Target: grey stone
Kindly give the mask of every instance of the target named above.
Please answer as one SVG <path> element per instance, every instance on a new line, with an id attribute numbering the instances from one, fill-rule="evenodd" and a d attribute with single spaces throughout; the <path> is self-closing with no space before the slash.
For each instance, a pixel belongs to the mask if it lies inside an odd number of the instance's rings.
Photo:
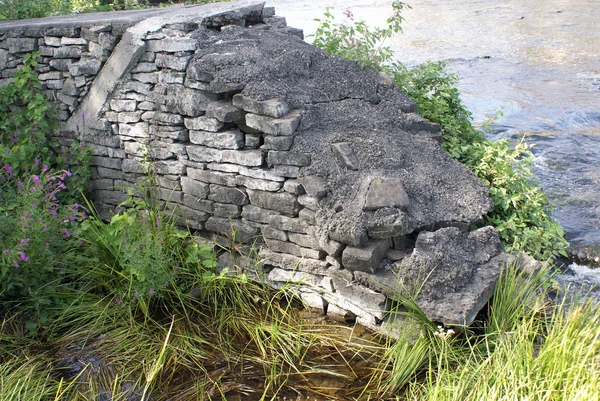
<path id="1" fill-rule="evenodd" d="M 281 267 L 286 270 L 305 272 L 321 275 L 328 275 L 327 262 L 323 260 L 319 260 L 308 258 L 302 258 L 286 254 L 273 252 L 267 249 L 261 249 L 259 252 L 259 256 L 263 262 L 264 265 Z"/>
<path id="2" fill-rule="evenodd" d="M 148 111 L 152 111 L 156 109 L 156 104 L 152 102 L 145 101 L 141 101 L 137 106 L 138 109 L 141 110 Z"/>
<path id="3" fill-rule="evenodd" d="M 221 101 L 219 102 L 213 102 L 208 104 L 206 111 L 206 116 L 213 118 L 225 123 L 231 123 L 239 120 L 243 118 L 243 113 L 239 108 L 235 107 L 230 103 L 225 101 Z"/>
<path id="4" fill-rule="evenodd" d="M 240 149 L 243 147 L 244 139 L 244 134 L 237 130 L 232 130 L 224 132 L 216 132 L 198 131 L 192 130 L 189 134 L 189 138 L 191 143 L 222 149 Z M 225 157 L 223 161 L 228 161 Z"/>
<path id="5" fill-rule="evenodd" d="M 192 195 L 186 194 L 184 192 L 183 201 L 184 205 L 194 210 L 202 211 L 206 213 L 212 214 L 214 210 L 213 206 L 214 202 L 196 197 Z"/>
<path id="6" fill-rule="evenodd" d="M 312 233 L 310 225 L 306 221 L 299 218 L 291 218 L 286 216 L 278 215 L 272 215 L 268 222 L 271 227 L 284 231 L 286 231 L 303 234 L 308 234 Z"/>
<path id="7" fill-rule="evenodd" d="M 322 177 L 315 175 L 305 176 L 300 180 L 305 190 L 306 194 L 312 197 L 320 199 L 326 195 L 328 190 L 326 180 Z"/>
<path id="8" fill-rule="evenodd" d="M 245 142 L 244 147 L 248 148 L 249 149 L 256 149 L 260 147 L 262 143 L 262 135 L 258 134 L 246 134 L 245 137 Z"/>
<path id="9" fill-rule="evenodd" d="M 295 139 L 291 136 L 286 137 L 268 136 L 264 136 L 264 143 L 261 148 L 267 150 L 272 150 L 287 151 L 291 149 L 293 145 Z"/>
<path id="10" fill-rule="evenodd" d="M 134 100 L 129 100 L 111 99 L 110 104 L 111 110 L 118 112 L 134 112 L 136 109 L 136 103 L 138 103 Z"/>
<path id="11" fill-rule="evenodd" d="M 245 122 L 248 127 L 255 129 L 270 135 L 279 136 L 290 136 L 294 133 L 301 121 L 302 117 L 300 110 L 295 110 L 284 117 L 280 118 L 275 118 L 254 114 L 247 114 L 245 117 Z"/>
<path id="12" fill-rule="evenodd" d="M 157 71 L 157 67 L 156 64 L 152 63 L 148 63 L 140 62 L 132 69 L 132 73 L 137 73 L 152 72 Z"/>
<path id="13" fill-rule="evenodd" d="M 304 258 L 319 259 L 324 258 L 325 256 L 324 252 L 306 248 L 304 248 L 293 243 L 281 241 L 269 238 L 265 238 L 265 242 L 271 251 L 279 252 L 296 256 Z"/>
<path id="14" fill-rule="evenodd" d="M 264 236 L 262 237 L 269 238 L 281 241 L 288 241 L 288 236 L 286 232 L 284 231 L 278 230 L 268 226 L 264 226 L 261 231 L 263 235 Z"/>
<path id="15" fill-rule="evenodd" d="M 303 153 L 292 152 L 272 150 L 268 152 L 267 160 L 267 164 L 271 166 L 276 165 L 285 165 L 296 166 L 301 167 L 310 165 L 311 161 L 311 157 L 309 154 Z"/>
<path id="16" fill-rule="evenodd" d="M 319 199 L 306 195 L 299 195 L 298 200 L 299 204 L 313 211 L 317 211 L 319 208 Z"/>
<path id="17" fill-rule="evenodd" d="M 290 109 L 286 102 L 278 99 L 258 100 L 254 100 L 240 94 L 238 94 L 233 97 L 233 102 L 234 106 L 238 107 L 249 113 L 252 113 L 277 118 L 281 117 L 288 113 Z"/>
<path id="18" fill-rule="evenodd" d="M 339 164 L 343 167 L 352 170 L 359 170 L 360 163 L 355 153 L 350 147 L 349 143 L 345 142 L 331 144 L 331 149 Z"/>
<path id="19" fill-rule="evenodd" d="M 54 48 L 49 46 L 39 46 L 38 52 L 39 51 L 41 56 L 48 57 L 53 57 L 54 53 Z M 0 65 L 1 67 L 1 63 Z"/>
<path id="20" fill-rule="evenodd" d="M 58 47 L 54 49 L 54 57 L 57 58 L 73 59 L 77 59 L 81 58 L 82 54 L 87 50 L 85 46 L 61 46 L 63 47 Z"/>
<path id="21" fill-rule="evenodd" d="M 231 173 L 218 172 L 218 171 L 201 170 L 192 168 L 188 168 L 187 171 L 188 176 L 193 179 L 213 184 L 223 185 L 232 187 L 236 185 L 236 175 Z"/>
<path id="22" fill-rule="evenodd" d="M 245 187 L 249 189 L 253 189 L 257 190 L 266 191 L 276 192 L 282 188 L 283 184 L 282 182 L 272 181 L 265 180 L 252 178 L 240 175 L 236 177 L 237 185 Z"/>
<path id="23" fill-rule="evenodd" d="M 180 56 L 162 53 L 156 55 L 155 66 L 162 68 L 169 68 L 178 71 L 185 71 L 190 60 L 192 56 Z"/>
<path id="24" fill-rule="evenodd" d="M 296 166 L 282 165 L 277 165 L 272 168 L 273 173 L 283 177 L 290 178 L 296 178 L 299 176 L 300 172 L 300 167 Z"/>
<path id="25" fill-rule="evenodd" d="M 210 216 L 210 215 L 201 211 L 197 210 L 184 206 L 179 207 L 183 214 L 185 220 L 184 223 L 187 226 L 197 230 L 203 230 L 205 225 L 201 223 L 205 222 Z"/>
<path id="26" fill-rule="evenodd" d="M 224 150 L 222 154 L 222 161 L 225 162 L 237 164 L 244 166 L 261 166 L 263 163 L 263 156 L 262 151 L 258 150 L 246 150 L 242 151 L 228 150 Z"/>
<path id="27" fill-rule="evenodd" d="M 300 195 L 304 194 L 305 190 L 303 186 L 299 180 L 291 179 L 285 181 L 284 186 L 284 190 L 293 194 Z"/>
<path id="28" fill-rule="evenodd" d="M 318 241 L 314 236 L 301 234 L 290 232 L 288 236 L 288 240 L 305 248 L 309 248 L 317 250 L 321 250 Z"/>
<path id="29" fill-rule="evenodd" d="M 178 114 L 169 113 L 161 112 L 154 112 L 152 120 L 157 123 L 164 125 L 182 125 L 184 120 L 182 116 Z"/>
<path id="30" fill-rule="evenodd" d="M 116 36 L 109 32 L 100 32 L 98 35 L 98 42 L 101 46 L 109 51 L 111 51 L 116 48 L 114 47 L 117 45 L 118 39 Z"/>
<path id="31" fill-rule="evenodd" d="M 123 172 L 128 173 L 143 173 L 147 170 L 146 169 L 144 165 L 140 160 L 136 159 L 125 159 L 122 163 L 122 168 Z"/>
<path id="32" fill-rule="evenodd" d="M 189 134 L 187 130 L 182 127 L 176 126 L 172 126 L 150 125 L 149 128 L 149 133 L 156 136 L 156 137 L 165 138 L 180 142 L 187 142 L 189 139 Z"/>
<path id="33" fill-rule="evenodd" d="M 281 182 L 285 180 L 285 178 L 279 175 L 275 174 L 269 169 L 240 166 L 238 170 L 239 174 L 249 177 L 264 180 L 274 181 Z"/>
<path id="34" fill-rule="evenodd" d="M 215 202 L 213 205 L 214 209 L 213 215 L 218 217 L 233 218 L 237 218 L 241 216 L 241 210 L 242 210 L 241 206 L 236 205 L 232 204 L 227 204 L 219 203 Z"/>
<path id="35" fill-rule="evenodd" d="M 157 73 L 157 78 L 159 83 L 166 84 L 184 84 L 185 77 L 185 73 L 183 72 L 176 71 L 163 69 Z"/>
<path id="36" fill-rule="evenodd" d="M 6 41 L 8 45 L 8 49 L 9 53 L 13 54 L 26 53 L 32 52 L 38 49 L 38 43 L 37 39 L 33 38 L 8 38 Z"/>
<path id="37" fill-rule="evenodd" d="M 181 184 L 182 190 L 185 194 L 189 194 L 201 199 L 207 199 L 209 192 L 209 185 L 203 182 L 194 180 L 188 177 L 181 177 Z"/>
<path id="38" fill-rule="evenodd" d="M 248 189 L 247 191 L 250 198 L 250 202 L 254 205 L 260 207 L 291 215 L 296 215 L 300 209 L 300 206 L 297 201 L 296 197 L 288 193 L 275 193 L 264 191 L 260 191 Z"/>
<path id="39" fill-rule="evenodd" d="M 210 170 L 214 170 L 224 172 L 233 173 L 237 173 L 239 172 L 240 166 L 232 164 L 224 163 L 208 163 L 206 167 Z"/>
<path id="40" fill-rule="evenodd" d="M 154 162 L 154 168 L 157 174 L 178 175 L 182 175 L 186 173 L 186 168 L 183 164 L 178 161 L 169 161 L 162 160 Z"/>
<path id="41" fill-rule="evenodd" d="M 125 153 L 139 157 L 143 157 L 144 156 L 148 153 L 148 149 L 147 146 L 141 143 L 129 141 L 125 141 L 123 144 L 123 148 L 125 152 Z"/>
<path id="42" fill-rule="evenodd" d="M 180 114 L 187 116 L 196 117 L 203 115 L 208 104 L 213 101 L 218 100 L 218 95 L 208 92 L 188 88 L 181 85 L 169 85 L 167 91 L 166 105 L 170 112 Z"/>
<path id="43" fill-rule="evenodd" d="M 256 240 L 260 233 L 260 230 L 254 227 L 248 225 L 238 220 L 218 217 L 210 217 L 205 224 L 206 229 L 233 239 L 242 243 L 250 243 Z"/>
<path id="44" fill-rule="evenodd" d="M 158 82 L 158 74 L 155 72 L 138 72 L 140 73 L 136 73 L 132 74 L 132 79 L 143 83 L 153 84 Z"/>
<path id="45" fill-rule="evenodd" d="M 61 46 L 61 38 L 57 37 L 49 36 L 45 36 L 44 39 L 44 44 L 48 46 L 57 47 Z"/>
<path id="46" fill-rule="evenodd" d="M 316 219 L 315 212 L 309 209 L 305 208 L 301 210 L 300 211 L 298 215 L 301 219 L 312 225 L 316 225 Z"/>
<path id="47" fill-rule="evenodd" d="M 354 246 L 355 247 L 361 247 L 365 245 L 368 238 L 365 226 L 355 221 L 349 216 L 347 212 L 343 211 L 344 212 L 336 213 L 330 221 L 328 229 L 330 238 L 336 241 Z"/>
<path id="48" fill-rule="evenodd" d="M 372 180 L 369 186 L 364 205 L 362 210 L 374 210 L 385 207 L 395 207 L 403 210 L 407 210 L 409 203 L 409 198 L 407 193 L 401 180 L 394 177 L 379 177 Z"/>
<path id="49" fill-rule="evenodd" d="M 59 101 L 70 106 L 75 107 L 78 102 L 78 98 L 76 97 L 66 95 L 62 93 L 58 93 L 56 96 Z"/>
<path id="50" fill-rule="evenodd" d="M 79 96 L 80 92 L 73 79 L 71 78 L 70 78 L 65 80 L 61 91 L 63 93 L 70 96 Z"/>
<path id="51" fill-rule="evenodd" d="M 66 37 L 62 37 L 60 40 L 60 45 L 64 46 L 67 45 L 87 45 L 88 41 L 84 38 Z"/>
<path id="52" fill-rule="evenodd" d="M 62 80 L 49 80 L 45 82 L 45 84 L 48 89 L 52 89 L 61 90 L 64 86 L 64 81 Z"/>
<path id="53" fill-rule="evenodd" d="M 279 268 L 274 268 L 269 272 L 268 277 L 268 282 L 276 288 L 283 288 L 287 284 L 292 283 L 312 286 L 316 287 L 319 286 L 322 281 L 322 276 L 315 275 L 305 272 L 291 271 Z"/>
<path id="54" fill-rule="evenodd" d="M 273 216 L 278 214 L 270 210 L 265 209 L 249 204 L 243 205 L 242 217 L 245 219 L 256 222 L 264 224 L 268 224 Z"/>
<path id="55" fill-rule="evenodd" d="M 195 51 L 198 47 L 198 41 L 194 39 L 190 38 L 180 37 L 176 37 L 172 38 L 168 38 L 157 40 L 150 40 L 146 41 L 146 51 L 151 52 L 161 52 L 174 53 L 188 51 Z"/>
<path id="56" fill-rule="evenodd" d="M 352 271 L 361 271 L 374 273 L 379 268 L 387 250 L 388 250 L 390 245 L 388 240 L 369 240 L 365 246 L 360 248 L 351 246 L 346 247 L 342 255 L 342 263 L 345 268 Z"/>
<path id="57" fill-rule="evenodd" d="M 196 130 L 200 130 L 213 132 L 217 132 L 223 128 L 224 124 L 220 121 L 216 119 L 205 116 L 194 118 L 188 118 L 184 119 L 184 121 L 186 128 Z"/>
<path id="58" fill-rule="evenodd" d="M 120 123 L 136 123 L 140 121 L 141 121 L 142 113 L 140 112 L 121 112 L 119 113 L 118 114 L 117 121 Z"/>
<path id="59" fill-rule="evenodd" d="M 41 81 L 52 80 L 59 80 L 64 78 L 64 76 L 63 72 L 59 71 L 50 71 L 50 72 L 38 75 L 38 79 Z"/>
<path id="60" fill-rule="evenodd" d="M 49 63 L 50 66 L 57 70 L 62 71 L 68 71 L 69 67 L 72 63 L 72 61 L 68 59 L 52 59 Z"/>
<path id="61" fill-rule="evenodd" d="M 238 188 L 233 188 L 214 184 L 210 184 L 210 192 L 208 198 L 213 201 L 221 203 L 225 203 L 237 205 L 244 205 L 249 202 L 248 197 L 244 191 Z"/>

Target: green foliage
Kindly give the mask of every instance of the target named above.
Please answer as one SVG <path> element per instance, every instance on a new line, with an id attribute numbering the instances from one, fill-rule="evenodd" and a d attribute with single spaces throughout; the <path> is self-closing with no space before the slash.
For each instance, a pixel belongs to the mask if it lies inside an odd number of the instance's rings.
<path id="1" fill-rule="evenodd" d="M 11 20 L 39 18 L 54 15 L 69 14 L 72 9 L 72 0 L 2 0 L 2 8 L 0 11 L 0 20 L 6 19 Z"/>
<path id="2" fill-rule="evenodd" d="M 94 285 L 100 287 L 104 293 L 110 294 L 117 304 L 129 304 L 141 306 L 142 310 L 147 310 L 148 300 L 160 297 L 165 294 L 172 295 L 174 289 L 178 297 L 187 292 L 207 274 L 211 275 L 216 265 L 212 248 L 207 245 L 199 245 L 193 241 L 191 234 L 176 228 L 176 215 L 160 205 L 157 196 L 155 178 L 150 175 L 146 185 L 140 185 L 131 191 L 128 200 L 121 205 L 129 208 L 112 216 L 109 222 L 104 222 L 95 211 L 91 218 L 81 223 L 84 236 L 93 250 L 98 260 L 90 275 Z"/>
<path id="3" fill-rule="evenodd" d="M 394 34 L 401 32 L 401 23 L 403 19 L 401 13 L 404 8 L 410 7 L 402 1 L 393 1 L 393 16 L 388 19 L 388 28 L 371 28 L 362 20 L 356 21 L 350 11 L 346 10 L 345 15 L 348 19 L 349 23 L 337 24 L 328 7 L 324 20 L 316 19 L 320 24 L 314 35 L 313 44 L 332 54 L 345 58 L 357 61 L 362 66 L 369 66 L 377 68 L 390 60 L 393 54 L 391 48 L 382 46 L 383 42 Z"/>
<path id="4" fill-rule="evenodd" d="M 447 72 L 443 63 L 430 62 L 410 68 L 393 59 L 392 49 L 383 45 L 383 41 L 401 30 L 400 25 L 403 19 L 399 14 L 406 5 L 400 2 L 394 2 L 394 13 L 384 28 L 369 29 L 363 21 L 355 21 L 351 18 L 347 23 L 337 23 L 328 9 L 314 36 L 314 44 L 335 55 L 348 58 L 382 71 L 393 77 L 395 82 L 418 106 L 420 114 L 431 121 L 439 124 L 443 139 L 443 147 L 451 156 L 465 165 L 490 187 L 490 195 L 495 207 L 486 215 L 484 224 L 490 224 L 497 228 L 508 252 L 524 251 L 536 258 L 544 260 L 559 256 L 565 256 L 569 244 L 564 237 L 564 232 L 558 223 L 550 217 L 552 207 L 546 195 L 532 175 L 530 168 L 534 157 L 524 142 L 513 144 L 507 141 L 488 141 L 484 133 L 473 126 L 470 113 L 462 103 L 457 87 L 458 77 Z"/>

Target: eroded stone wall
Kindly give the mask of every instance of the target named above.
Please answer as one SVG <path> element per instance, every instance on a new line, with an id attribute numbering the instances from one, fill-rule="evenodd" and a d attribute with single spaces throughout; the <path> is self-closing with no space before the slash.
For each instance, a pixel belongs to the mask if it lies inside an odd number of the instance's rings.
<path id="1" fill-rule="evenodd" d="M 220 4 L 201 7 L 175 8 L 167 12 L 90 16 L 86 20 L 54 19 L 21 28 L 0 24 L 0 74 L 9 80 L 26 53 L 37 49 L 43 55 L 38 70 L 46 95 L 57 103 L 62 126 L 59 134 L 66 150 L 71 140 L 80 139 L 93 148 L 91 188 L 97 208 L 106 211 L 115 208 L 126 196 L 118 188 L 139 182 L 145 175 L 144 157 L 148 156 L 157 175 L 160 197 L 182 214 L 182 224 L 242 253 L 236 261 L 227 253 L 220 258 L 224 264 L 248 270 L 276 287 L 292 282 L 300 283 L 299 294 L 310 304 L 336 314 L 350 314 L 369 327 L 384 325 L 398 289 L 420 290 L 419 303 L 430 318 L 450 324 L 469 323 L 490 296 L 502 263 L 506 261 L 495 230 L 486 227 L 469 233 L 469 226 L 479 220 L 491 207 L 485 186 L 441 150 L 439 128 L 418 116 L 415 105 L 386 76 L 329 55 L 302 41 L 302 31 L 286 26 L 284 19 L 262 4 Z M 249 260 L 253 249 L 258 250 L 259 266 Z"/>

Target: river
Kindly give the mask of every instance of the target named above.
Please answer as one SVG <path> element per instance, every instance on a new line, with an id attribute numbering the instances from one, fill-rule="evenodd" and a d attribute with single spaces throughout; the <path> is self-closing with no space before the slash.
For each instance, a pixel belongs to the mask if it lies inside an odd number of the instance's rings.
<path id="1" fill-rule="evenodd" d="M 503 114 L 493 126 L 492 139 L 507 138 L 518 140 L 525 137 L 536 157 L 534 172 L 556 207 L 554 217 L 560 221 L 573 248 L 587 264 L 600 255 L 600 0 L 408 0 L 412 8 L 404 12 L 403 33 L 387 42 L 401 62 L 412 65 L 430 60 L 447 62 L 448 69 L 460 77 L 459 88 L 465 103 L 472 112 L 475 122 L 480 122 L 502 110 Z M 305 35 L 313 34 L 319 24 L 313 20 L 322 17 L 327 7 L 334 7 L 333 14 L 342 22 L 344 10 L 350 10 L 357 19 L 364 19 L 369 25 L 383 25 L 391 12 L 391 0 L 267 0 L 267 4 L 275 6 L 277 14 L 285 16 L 289 25 L 304 29 Z"/>

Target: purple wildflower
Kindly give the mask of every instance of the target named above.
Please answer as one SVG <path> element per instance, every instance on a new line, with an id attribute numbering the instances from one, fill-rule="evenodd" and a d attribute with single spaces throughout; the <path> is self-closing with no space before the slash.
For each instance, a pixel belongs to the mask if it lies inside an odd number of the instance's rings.
<path id="1" fill-rule="evenodd" d="M 11 164 L 6 163 L 3 168 L 4 169 L 5 169 L 9 177 L 12 177 L 14 171 L 10 165 Z"/>
<path id="2" fill-rule="evenodd" d="M 9 250 L 8 249 L 4 249 L 3 253 L 6 255 L 10 254 L 9 253 Z"/>
<path id="3" fill-rule="evenodd" d="M 61 228 L 61 231 L 64 237 L 67 238 L 71 237 L 71 233 L 67 230 L 63 228 L 62 230 Z"/>
<path id="4" fill-rule="evenodd" d="M 150 288 L 149 291 L 150 294 L 154 294 L 154 292 L 155 292 L 153 288 Z"/>
<path id="5" fill-rule="evenodd" d="M 121 304 L 121 298 L 117 296 L 116 298 L 115 296 L 115 302 L 118 306 L 119 305 Z"/>
<path id="6" fill-rule="evenodd" d="M 35 175 L 33 175 L 32 178 L 33 182 L 37 185 L 40 185 L 41 182 L 39 176 Z"/>
<path id="7" fill-rule="evenodd" d="M 20 261 L 27 262 L 29 261 L 29 257 L 23 252 L 18 252 L 18 254 L 17 254 Z"/>
<path id="8" fill-rule="evenodd" d="M 15 268 L 19 268 L 20 266 L 15 260 L 14 263 Z"/>
<path id="9" fill-rule="evenodd" d="M 139 293 L 137 290 L 135 293 L 135 297 L 139 297 Z"/>
<path id="10" fill-rule="evenodd" d="M 44 164 L 42 167 L 42 172 L 45 172 L 49 170 L 49 167 Z"/>

